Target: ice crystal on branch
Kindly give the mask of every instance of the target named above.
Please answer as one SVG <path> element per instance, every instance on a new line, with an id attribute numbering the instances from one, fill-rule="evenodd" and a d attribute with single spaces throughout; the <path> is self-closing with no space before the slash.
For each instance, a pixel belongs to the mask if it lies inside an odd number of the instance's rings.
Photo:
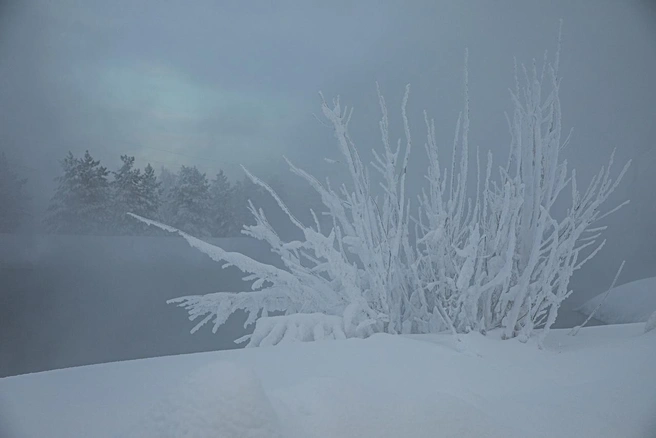
<path id="1" fill-rule="evenodd" d="M 441 168 L 435 123 L 425 114 L 426 138 L 425 149 L 428 157 L 427 184 L 418 199 L 418 216 L 411 218 L 405 183 L 412 138 L 406 108 L 410 89 L 407 85 L 401 108 L 403 136 L 394 146 L 390 139 L 388 109 L 379 89 L 378 96 L 382 115 L 379 125 L 382 148 L 373 151 L 374 159 L 370 166 L 364 163 L 347 129 L 353 112 L 336 99 L 330 105 L 322 97 L 322 113 L 331 126 L 342 158 L 334 163 L 345 166 L 351 181 L 334 189 L 328 180 L 324 183 L 288 161 L 291 171 L 305 180 L 320 197 L 332 226 L 326 228 L 313 210 L 314 225 L 303 224 L 270 186 L 246 170 L 249 180 L 269 193 L 302 237 L 297 240 L 283 240 L 268 221 L 264 211 L 249 203 L 256 224 L 244 226 L 242 233 L 267 242 L 283 263 L 281 268 L 264 264 L 237 253 L 227 252 L 176 229 L 138 217 L 145 222 L 180 234 L 192 245 L 226 266 L 235 266 L 248 275 L 243 279 L 252 282 L 252 291 L 219 293 L 170 300 L 187 309 L 192 320 L 202 318 L 193 331 L 213 319 L 215 331 L 235 310 L 245 310 L 249 315 L 246 325 L 257 320 L 254 334 L 243 338 L 252 346 L 343 337 L 364 337 L 376 332 L 399 333 L 426 333 L 448 330 L 455 334 L 476 330 L 483 332 L 501 328 L 504 338 L 528 339 L 540 327 L 542 338 L 554 322 L 561 302 L 570 295 L 570 276 L 602 248 L 604 241 L 597 242 L 604 228 L 591 226 L 623 204 L 604 213 L 601 208 L 621 180 L 629 164 L 614 178 L 610 177 L 613 160 L 594 177 L 585 191 L 580 192 L 575 173 L 559 155 L 570 139 L 562 136 L 558 70 L 560 43 L 554 62 L 538 66 L 516 68 L 515 87 L 511 94 L 514 110 L 508 121 L 511 137 L 508 160 L 495 175 L 491 152 L 482 171 L 478 150 L 475 163 L 475 193 L 472 197 L 467 186 L 470 178 L 468 71 L 465 67 L 464 108 L 456 124 L 450 171 Z M 554 203 L 569 188 L 572 204 L 563 217 L 554 215 Z M 268 318 L 269 310 L 286 314 Z"/>

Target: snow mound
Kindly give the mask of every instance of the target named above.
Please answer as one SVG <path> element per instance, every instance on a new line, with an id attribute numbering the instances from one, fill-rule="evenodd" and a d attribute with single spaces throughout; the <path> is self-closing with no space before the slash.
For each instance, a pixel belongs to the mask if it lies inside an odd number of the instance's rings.
<path id="1" fill-rule="evenodd" d="M 476 408 L 473 404 L 458 397 L 435 391 L 430 394 L 405 393 L 353 382 L 337 377 L 319 377 L 309 379 L 301 383 L 272 393 L 272 399 L 279 401 L 281 419 L 286 426 L 287 437 L 297 438 L 322 438 L 326 437 L 357 438 L 365 437 L 392 438 L 407 436 L 431 436 L 509 438 L 524 436 L 506 425 L 502 425 L 482 410 Z"/>
<path id="2" fill-rule="evenodd" d="M 225 361 L 219 361 L 205 366 L 190 375 L 173 391 L 164 400 L 160 401 L 137 429 L 134 437 L 145 437 L 234 438 L 280 438 L 279 422 L 271 404 L 257 376 L 251 371 L 235 364 Z"/>
<path id="3" fill-rule="evenodd" d="M 649 318 L 645 324 L 644 332 L 646 333 L 656 329 L 656 310 Z"/>
<path id="4" fill-rule="evenodd" d="M 610 324 L 640 323 L 647 321 L 649 317 L 656 309 L 656 277 L 653 277 L 635 281 L 621 285 L 613 289 L 606 300 L 597 311 L 593 317 L 605 323 Z M 588 316 L 597 307 L 602 300 L 604 294 L 600 294 L 585 303 L 577 310 L 582 313 Z"/>
<path id="5" fill-rule="evenodd" d="M 409 437 L 509 438 L 520 437 L 543 438 L 639 438 L 656 436 L 656 382 L 651 364 L 656 363 L 655 330 L 643 336 L 644 323 L 583 328 L 577 336 L 568 336 L 569 330 L 551 330 L 541 351 L 535 345 L 501 340 L 501 333 L 463 335 L 467 354 L 459 353 L 450 334 L 399 336 L 379 334 L 363 339 L 286 344 L 273 348 L 240 349 L 95 365 L 0 379 L 0 438 L 132 437 L 147 438 L 260 437 L 311 438 L 386 438 Z"/>

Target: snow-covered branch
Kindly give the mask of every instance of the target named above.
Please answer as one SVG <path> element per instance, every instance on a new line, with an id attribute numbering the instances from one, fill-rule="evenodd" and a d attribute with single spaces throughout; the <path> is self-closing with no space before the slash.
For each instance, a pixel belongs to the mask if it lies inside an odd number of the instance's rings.
<path id="1" fill-rule="evenodd" d="M 563 140 L 560 108 L 559 45 L 554 61 L 515 67 L 515 88 L 509 93 L 515 109 L 508 118 L 510 138 L 508 161 L 495 174 L 492 153 L 488 153 L 484 164 L 477 149 L 474 160 L 470 160 L 469 80 L 466 53 L 464 80 L 464 107 L 456 123 L 449 171 L 440 164 L 440 148 L 434 121 L 424 112 L 425 148 L 428 160 L 426 184 L 412 210 L 419 212 L 412 218 L 413 236 L 411 240 L 411 204 L 406 188 L 407 167 L 413 143 L 406 109 L 410 89 L 407 85 L 401 106 L 402 138 L 395 142 L 391 138 L 388 108 L 379 88 L 381 148 L 373 150 L 373 163 L 364 164 L 348 129 L 353 111 L 335 99 L 329 105 L 321 94 L 321 111 L 332 129 L 341 157 L 339 163 L 346 167 L 351 180 L 335 189 L 288 161 L 291 172 L 305 180 L 319 194 L 332 227 L 321 226 L 313 210 L 314 225 L 303 224 L 270 186 L 246 170 L 251 181 L 269 193 L 303 237 L 286 242 L 276 232 L 261 209 L 249 204 L 256 224 L 244 227 L 243 234 L 267 242 L 283 263 L 281 268 L 260 263 L 244 255 L 222 250 L 176 229 L 133 215 L 143 222 L 181 235 L 194 247 L 227 266 L 235 266 L 248 275 L 252 291 L 218 293 L 170 300 L 188 310 L 191 320 L 202 318 L 193 331 L 213 320 L 215 330 L 240 308 L 249 314 L 246 324 L 257 322 L 249 346 L 267 345 L 296 340 L 366 336 L 376 332 L 399 333 L 423 333 L 447 330 L 455 334 L 476 330 L 483 332 L 500 328 L 504 338 L 528 339 L 540 327 L 542 340 L 556 319 L 559 306 L 572 292 L 569 288 L 570 277 L 603 247 L 603 227 L 595 223 L 622 206 L 601 210 L 626 173 L 629 163 L 613 178 L 613 156 L 581 193 L 575 173 L 559 155 L 570 140 L 569 133 Z M 569 190 L 572 204 L 561 218 L 554 213 L 555 202 Z M 286 314 L 268 318 L 269 310 Z"/>

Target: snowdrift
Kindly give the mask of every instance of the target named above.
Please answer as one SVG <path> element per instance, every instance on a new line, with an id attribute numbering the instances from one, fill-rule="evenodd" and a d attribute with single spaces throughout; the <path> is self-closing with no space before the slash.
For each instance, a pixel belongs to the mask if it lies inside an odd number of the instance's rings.
<path id="1" fill-rule="evenodd" d="M 421 335 L 407 336 L 375 335 L 367 339 L 332 340 L 267 347 L 165 357 L 82 367 L 0 379 L 0 435 L 4 437 L 180 437 L 278 437 L 297 438 L 328 437 L 603 437 L 656 437 L 656 380 L 653 369 L 656 358 L 656 331 L 643 334 L 643 323 L 585 328 L 575 337 L 568 336 L 564 330 L 554 330 L 546 340 L 544 351 L 534 345 L 471 334 L 464 337 L 465 352 L 456 351 L 452 337 L 444 335 Z"/>
<path id="2" fill-rule="evenodd" d="M 619 286 L 612 289 L 608 297 L 594 315 L 595 318 L 607 324 L 620 324 L 646 322 L 651 314 L 656 311 L 656 277 L 652 277 L 627 283 Z M 578 311 L 588 316 L 599 304 L 603 300 L 604 292 L 583 304 Z"/>

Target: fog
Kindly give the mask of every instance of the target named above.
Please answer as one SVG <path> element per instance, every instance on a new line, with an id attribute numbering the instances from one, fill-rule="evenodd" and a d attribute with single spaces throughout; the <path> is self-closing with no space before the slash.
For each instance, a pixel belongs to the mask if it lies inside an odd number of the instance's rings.
<path id="1" fill-rule="evenodd" d="M 2 4 L 0 12 L 0 148 L 16 165 L 16 171 L 28 179 L 31 214 L 17 236 L 2 236 L 0 275 L 0 376 L 87 363 L 232 347 L 231 340 L 242 332 L 237 318 L 216 336 L 205 328 L 192 336 L 184 311 L 164 304 L 166 298 L 242 288 L 237 272 L 225 271 L 175 238 L 45 237 L 41 219 L 53 193 L 60 160 L 70 151 L 77 156 L 87 150 L 107 167 L 118 168 L 120 154 L 135 155 L 137 165 L 176 169 L 181 165 L 194 165 L 211 176 L 223 169 L 232 181 L 243 178 L 240 164 L 260 176 L 282 178 L 291 186 L 304 183 L 289 175 L 283 156 L 315 174 L 340 180 L 340 169 L 322 160 L 339 156 L 332 133 L 318 118 L 321 92 L 328 98 L 338 95 L 355 110 L 351 124 L 354 141 L 364 152 L 379 145 L 376 80 L 388 100 L 391 117 L 397 117 L 405 83 L 413 85 L 408 110 L 416 145 L 412 156 L 408 191 L 417 194 L 425 173 L 423 109 L 433 116 L 448 159 L 457 114 L 462 108 L 463 58 L 468 47 L 472 146 L 494 151 L 496 163 L 505 162 L 509 138 L 504 111 L 511 109 L 508 88 L 513 85 L 513 57 L 528 63 L 555 49 L 559 18 L 564 18 L 561 93 L 564 128 L 574 128 L 573 141 L 563 153 L 584 186 L 617 148 L 616 167 L 633 158 L 633 164 L 611 203 L 630 198 L 632 203 L 606 220 L 608 242 L 603 251 L 572 278 L 573 293 L 564 313 L 608 287 L 621 260 L 628 260 L 619 284 L 656 275 L 656 172 L 656 108 L 656 9 L 651 1 L 527 1 L 300 2 L 196 2 L 40 0 Z M 230 243 L 264 260 L 270 255 L 264 247 L 243 240 Z"/>

